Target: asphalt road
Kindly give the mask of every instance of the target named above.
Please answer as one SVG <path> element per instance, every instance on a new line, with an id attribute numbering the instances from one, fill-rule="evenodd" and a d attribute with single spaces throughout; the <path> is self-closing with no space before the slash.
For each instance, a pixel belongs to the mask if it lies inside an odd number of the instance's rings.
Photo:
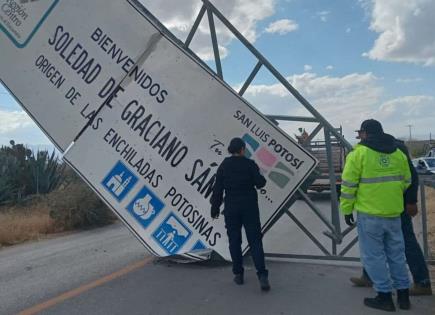
<path id="1" fill-rule="evenodd" d="M 120 223 L 111 226 L 95 230 L 71 234 L 53 239 L 29 243 L 0 250 L 0 314 L 12 314 L 69 290 L 118 270 L 132 263 L 140 260 L 148 256 L 143 247 Z"/>
<path id="2" fill-rule="evenodd" d="M 323 256 L 324 254 L 317 244 L 308 237 L 306 233 L 296 224 L 294 220 L 285 214 L 271 229 L 264 237 L 264 245 L 266 253 L 300 255 L 316 255 Z M 308 206 L 305 202 L 299 200 L 294 203 L 290 209 L 291 213 L 298 222 L 305 227 L 312 236 L 316 238 L 319 244 L 330 253 L 332 253 L 332 242 L 330 238 L 326 237 L 323 233 L 330 230 L 321 220 Z M 326 219 L 331 220 L 331 212 L 330 197 L 328 193 L 310 195 L 314 201 L 316 206 Z M 344 237 L 342 244 L 337 246 L 337 253 L 340 253 L 356 236 L 356 228 Z M 348 251 L 345 256 L 350 257 L 359 257 L 359 249 L 357 243 L 353 248 Z M 341 229 L 343 230 L 347 228 L 342 215 L 339 215 L 341 223 Z"/>
<path id="3" fill-rule="evenodd" d="M 369 309 L 363 305 L 363 298 L 374 295 L 373 290 L 366 288 L 353 288 L 348 281 L 348 277 L 355 274 L 355 268 L 323 265 L 315 265 L 296 263 L 268 263 L 272 290 L 267 293 L 261 293 L 253 268 L 247 268 L 244 286 L 237 286 L 232 281 L 230 266 L 205 264 L 183 265 L 155 263 L 147 265 L 99 287 L 55 305 L 42 313 L 46 315 L 82 314 L 157 315 L 236 315 L 350 315 L 380 315 L 386 312 Z M 433 297 L 421 297 L 412 299 L 412 311 L 400 311 L 399 314 L 416 315 L 434 315 L 435 301 Z"/>
<path id="4" fill-rule="evenodd" d="M 362 304 L 362 298 L 374 294 L 370 289 L 357 289 L 350 286 L 348 278 L 359 273 L 361 268 L 297 263 L 285 263 L 269 262 L 273 289 L 268 296 L 260 293 L 252 266 L 247 268 L 247 283 L 243 288 L 237 287 L 231 282 L 231 267 L 227 264 L 201 264 L 181 265 L 155 259 L 148 255 L 143 247 L 122 224 L 116 224 L 105 228 L 67 235 L 53 239 L 30 243 L 0 250 L 0 314 L 13 314 L 25 310 L 25 314 L 82 314 L 279 314 L 377 314 L 366 309 Z M 307 236 L 286 216 L 273 229 L 265 238 L 264 244 L 267 252 L 306 254 L 320 254 L 319 250 Z M 326 229 L 306 206 L 299 202 L 291 208 L 291 212 L 316 236 L 326 248 L 331 242 L 321 233 Z M 414 310 L 406 314 L 435 314 L 435 298 L 414 298 Z M 315 202 L 324 214 L 329 217 L 328 199 L 320 199 Z M 357 247 L 349 253 L 357 256 Z"/>
<path id="5" fill-rule="evenodd" d="M 38 242 L 34 242 L 0 250 L 0 314 L 11 314 L 93 281 L 140 260 L 150 256 L 142 246 L 121 223 L 104 228 L 76 233 Z M 286 216 L 276 226 L 265 239 L 265 250 L 271 252 L 283 252 L 315 254 L 320 252 L 313 244 Z M 302 202 L 298 202 L 292 207 L 292 211 L 326 246 L 331 242 L 321 234 L 325 229 L 318 220 Z M 317 205 L 327 216 L 328 210 L 328 200 L 318 200 Z"/>

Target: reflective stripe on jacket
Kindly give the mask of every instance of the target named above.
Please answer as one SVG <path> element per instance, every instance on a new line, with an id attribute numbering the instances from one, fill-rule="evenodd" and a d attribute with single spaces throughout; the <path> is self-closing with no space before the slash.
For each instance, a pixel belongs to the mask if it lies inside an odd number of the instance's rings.
<path id="1" fill-rule="evenodd" d="M 406 156 L 397 148 L 393 153 L 389 154 L 379 152 L 365 146 L 358 144 L 347 157 L 342 177 L 341 193 L 340 200 L 340 210 L 345 214 L 350 214 L 354 210 L 366 213 L 371 215 L 385 217 L 396 217 L 400 215 L 404 209 L 403 194 L 411 182 L 411 173 Z"/>

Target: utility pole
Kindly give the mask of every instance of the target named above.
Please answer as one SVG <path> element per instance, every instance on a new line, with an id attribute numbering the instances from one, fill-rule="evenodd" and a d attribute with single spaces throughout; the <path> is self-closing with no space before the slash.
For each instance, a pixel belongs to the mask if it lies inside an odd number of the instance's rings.
<path id="1" fill-rule="evenodd" d="M 411 128 L 412 130 L 413 125 L 409 124 L 407 125 L 406 125 L 409 129 L 409 141 L 411 141 L 412 137 Z"/>

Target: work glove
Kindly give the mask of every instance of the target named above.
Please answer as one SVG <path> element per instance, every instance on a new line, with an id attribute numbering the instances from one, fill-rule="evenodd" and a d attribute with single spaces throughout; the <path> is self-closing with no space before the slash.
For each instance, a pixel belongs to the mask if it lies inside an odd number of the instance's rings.
<path id="1" fill-rule="evenodd" d="M 214 219 L 218 219 L 219 217 L 220 210 L 219 207 L 216 207 L 212 206 L 211 209 L 211 217 Z"/>
<path id="2" fill-rule="evenodd" d="M 345 221 L 348 226 L 354 226 L 355 222 L 354 218 L 352 213 L 344 216 L 345 217 Z"/>

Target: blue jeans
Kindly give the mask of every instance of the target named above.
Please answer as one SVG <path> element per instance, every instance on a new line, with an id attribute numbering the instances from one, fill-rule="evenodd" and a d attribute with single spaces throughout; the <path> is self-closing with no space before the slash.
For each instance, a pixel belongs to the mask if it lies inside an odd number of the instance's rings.
<path id="1" fill-rule="evenodd" d="M 413 228 L 412 219 L 409 214 L 408 215 L 405 210 L 401 215 L 401 223 L 402 229 L 405 245 L 405 251 L 406 259 L 409 269 L 411 272 L 414 282 L 419 285 L 425 287 L 429 287 L 431 284 L 429 273 L 425 259 L 420 246 L 416 238 Z M 364 276 L 370 279 L 370 278 L 364 269 L 363 272 Z"/>
<path id="2" fill-rule="evenodd" d="M 362 262 L 365 269 L 373 282 L 373 286 L 376 291 L 385 293 L 392 292 L 393 287 L 396 289 L 405 289 L 409 288 L 410 284 L 406 265 L 404 241 L 401 226 L 401 217 L 389 218 L 378 217 L 358 212 L 357 226 L 358 230 L 359 244 Z"/>

